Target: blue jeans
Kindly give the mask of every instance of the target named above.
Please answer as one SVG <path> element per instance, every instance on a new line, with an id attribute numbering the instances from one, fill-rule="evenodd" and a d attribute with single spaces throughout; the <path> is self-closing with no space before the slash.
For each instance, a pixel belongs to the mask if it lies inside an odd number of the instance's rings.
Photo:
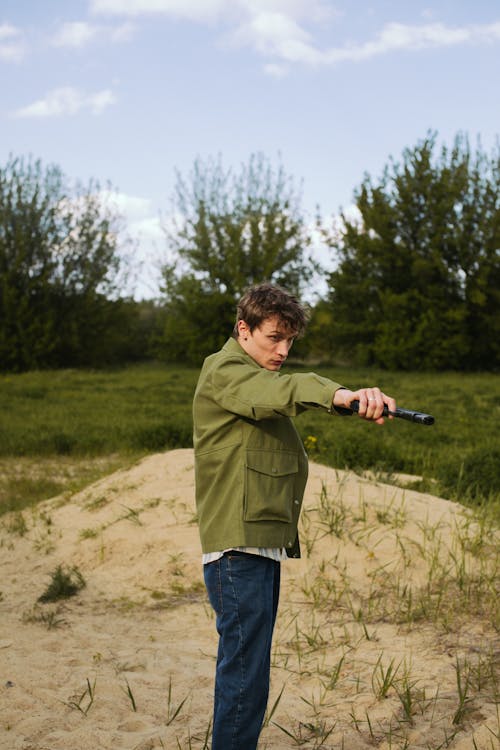
<path id="1" fill-rule="evenodd" d="M 278 605 L 280 581 L 280 564 L 268 558 L 235 551 L 226 553 L 222 558 L 204 566 L 204 576 L 210 602 L 216 614 L 216 625 L 219 638 L 215 685 L 212 750 L 256 750 L 267 704 L 269 689 L 271 643 Z"/>

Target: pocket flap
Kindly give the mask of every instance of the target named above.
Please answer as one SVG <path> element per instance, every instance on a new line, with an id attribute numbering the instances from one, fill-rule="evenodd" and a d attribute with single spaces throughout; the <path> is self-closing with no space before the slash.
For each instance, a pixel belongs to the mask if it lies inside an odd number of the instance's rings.
<path id="1" fill-rule="evenodd" d="M 282 476 L 298 472 L 298 457 L 296 453 L 280 451 L 247 450 L 246 458 L 247 468 L 257 472 L 271 476 Z"/>

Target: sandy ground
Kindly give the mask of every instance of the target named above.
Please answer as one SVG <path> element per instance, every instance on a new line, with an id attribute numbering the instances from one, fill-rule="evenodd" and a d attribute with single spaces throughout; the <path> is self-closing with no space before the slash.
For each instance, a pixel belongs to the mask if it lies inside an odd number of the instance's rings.
<path id="1" fill-rule="evenodd" d="M 204 592 L 194 505 L 193 451 L 177 450 L 148 457 L 127 471 L 119 471 L 72 496 L 55 498 L 40 505 L 34 514 L 25 513 L 27 530 L 19 535 L 18 518 L 4 517 L 0 528 L 0 749 L 5 750 L 87 750 L 208 748 L 216 642 L 214 619 Z M 408 624 L 394 614 L 399 605 L 393 583 L 416 589 L 429 580 L 429 569 L 449 546 L 464 509 L 445 500 L 386 485 L 311 463 L 303 517 L 302 560 L 284 562 L 281 603 L 274 645 L 269 723 L 263 730 L 259 748 L 273 750 L 293 748 L 442 748 L 490 750 L 498 747 L 499 718 L 490 673 L 499 653 L 498 634 L 484 618 L 464 619 L 452 613 L 437 624 L 422 620 Z M 56 604 L 37 603 L 57 566 L 77 567 L 87 584 L 77 595 Z M 461 714 L 456 664 L 474 665 L 474 676 L 483 675 L 481 692 L 468 691 Z M 374 580 L 388 582 L 374 596 Z"/>

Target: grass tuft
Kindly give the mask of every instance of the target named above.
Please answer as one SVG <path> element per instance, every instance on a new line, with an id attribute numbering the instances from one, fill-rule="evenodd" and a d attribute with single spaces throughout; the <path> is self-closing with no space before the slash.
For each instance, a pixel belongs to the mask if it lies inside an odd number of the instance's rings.
<path id="1" fill-rule="evenodd" d="M 58 565 L 51 575 L 51 580 L 43 594 L 36 600 L 41 603 L 53 602 L 74 596 L 87 584 L 77 567 L 66 568 L 62 565 Z"/>

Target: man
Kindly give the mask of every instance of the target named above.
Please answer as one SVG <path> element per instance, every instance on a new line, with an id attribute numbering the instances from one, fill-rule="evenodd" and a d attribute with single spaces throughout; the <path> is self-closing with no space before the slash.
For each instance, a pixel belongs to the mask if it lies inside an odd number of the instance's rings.
<path id="1" fill-rule="evenodd" d="M 351 413 L 349 404 L 359 399 L 359 417 L 382 424 L 384 404 L 394 411 L 396 402 L 375 387 L 352 391 L 315 373 L 279 374 L 295 338 L 303 334 L 306 326 L 306 312 L 295 297 L 279 287 L 263 283 L 248 290 L 239 303 L 234 333 L 221 350 L 204 360 L 193 402 L 196 496 L 206 587 L 215 614 L 219 641 L 215 686 L 212 750 L 256 750 L 268 699 L 271 644 L 279 598 L 280 562 L 286 558 L 301 556 L 297 528 L 307 476 L 307 456 L 291 418 L 307 409 L 321 409 L 330 415 Z"/>

